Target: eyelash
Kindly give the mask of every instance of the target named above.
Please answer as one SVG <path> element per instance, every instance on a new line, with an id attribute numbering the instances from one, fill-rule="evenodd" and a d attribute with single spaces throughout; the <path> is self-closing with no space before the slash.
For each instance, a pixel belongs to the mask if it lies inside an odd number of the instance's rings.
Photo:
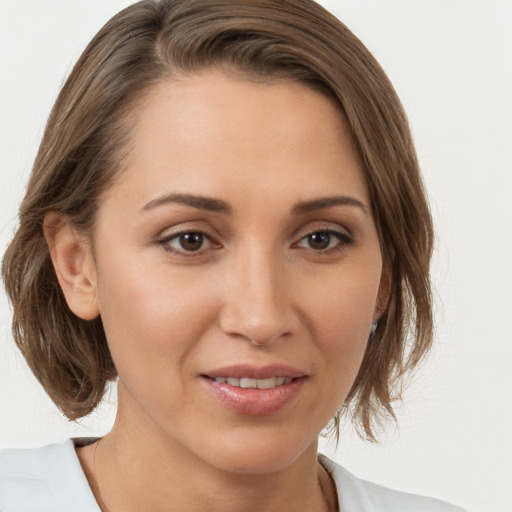
<path id="1" fill-rule="evenodd" d="M 213 245 L 221 248 L 220 244 L 216 244 L 209 235 L 199 230 L 187 230 L 157 239 L 155 242 L 165 250 L 179 256 L 188 257 L 196 257 L 201 255 Z M 317 250 L 311 249 L 315 254 L 322 255 L 327 255 L 336 252 L 342 251 L 345 247 L 353 244 L 353 239 L 346 232 L 330 228 L 326 229 L 320 229 L 316 228 L 311 230 L 303 235 L 298 242 L 292 245 L 296 247 L 302 247 L 298 245 L 312 235 L 321 234 L 327 235 L 331 237 L 333 236 L 338 239 L 338 243 L 333 247 Z M 169 244 L 174 240 L 179 240 L 180 237 L 191 234 L 200 235 L 203 239 L 203 246 L 205 241 L 211 245 L 205 249 L 202 248 L 197 251 L 190 251 L 175 249 Z"/>
<path id="2" fill-rule="evenodd" d="M 293 245 L 298 245 L 298 244 L 312 235 L 319 234 L 323 234 L 328 235 L 331 237 L 333 236 L 338 239 L 338 243 L 333 247 L 325 249 L 316 250 L 312 249 L 316 254 L 323 255 L 327 255 L 332 253 L 341 251 L 348 246 L 353 245 L 353 238 L 343 231 L 330 228 L 322 229 L 315 228 L 309 231 L 302 236 L 298 243 Z"/>
<path id="3" fill-rule="evenodd" d="M 213 242 L 211 237 L 202 231 L 198 230 L 188 230 L 175 233 L 171 235 L 160 238 L 156 240 L 156 243 L 161 246 L 165 250 L 176 255 L 186 257 L 191 257 L 198 256 L 204 253 L 209 247 L 205 249 L 201 248 L 200 250 L 196 251 L 192 251 L 180 250 L 173 248 L 170 244 L 173 240 L 177 240 L 181 237 L 188 234 L 188 235 L 192 234 L 199 235 L 203 238 L 203 246 L 205 241 L 206 242 L 212 245 L 216 245 L 220 248 L 220 244 L 216 244 Z"/>

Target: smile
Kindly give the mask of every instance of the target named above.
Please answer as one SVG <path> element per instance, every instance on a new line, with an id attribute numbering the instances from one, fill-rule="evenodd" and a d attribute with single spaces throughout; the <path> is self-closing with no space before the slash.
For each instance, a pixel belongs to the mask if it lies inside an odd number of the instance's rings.
<path id="1" fill-rule="evenodd" d="M 273 364 L 262 367 L 241 364 L 223 367 L 208 371 L 199 375 L 200 381 L 210 396 L 225 407 L 233 412 L 247 416 L 261 416 L 273 414 L 293 403 L 300 394 L 303 387 L 309 379 L 308 374 L 300 369 L 280 364 Z"/>
<path id="2" fill-rule="evenodd" d="M 233 377 L 216 377 L 214 381 L 222 384 L 226 383 L 231 386 L 249 389 L 247 388 L 258 389 L 272 389 L 276 387 L 285 385 L 291 382 L 292 378 L 282 377 L 274 377 L 262 379 L 258 379 L 246 377 L 239 378 Z"/>

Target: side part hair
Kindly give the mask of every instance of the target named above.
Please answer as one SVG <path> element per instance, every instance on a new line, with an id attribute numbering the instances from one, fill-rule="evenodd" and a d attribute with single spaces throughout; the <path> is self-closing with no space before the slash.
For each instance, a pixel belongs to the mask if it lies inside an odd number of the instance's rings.
<path id="1" fill-rule="evenodd" d="M 429 269 L 433 240 L 432 222 L 406 116 L 390 81 L 368 50 L 340 21 L 312 0 L 142 0 L 117 14 L 99 31 L 82 54 L 63 87 L 51 112 L 19 213 L 19 227 L 3 259 L 2 274 L 13 308 L 13 337 L 35 375 L 58 407 L 72 420 L 88 415 L 100 403 L 107 382 L 117 376 L 100 318 L 88 322 L 77 317 L 68 308 L 55 275 L 43 230 L 44 216 L 52 210 L 70 219 L 78 231 L 92 237 L 97 208 L 101 197 L 122 170 L 128 146 L 133 115 L 147 91 L 156 84 L 212 68 L 250 80 L 294 80 L 334 98 L 348 123 L 364 169 L 385 266 L 392 280 L 388 303 L 373 339 L 368 344 L 360 371 L 345 403 L 332 422 L 333 429 L 338 432 L 340 415 L 349 413 L 362 435 L 375 441 L 375 427 L 383 419 L 393 415 L 392 402 L 400 396 L 402 378 L 417 365 L 429 349 L 432 341 L 432 311 Z"/>

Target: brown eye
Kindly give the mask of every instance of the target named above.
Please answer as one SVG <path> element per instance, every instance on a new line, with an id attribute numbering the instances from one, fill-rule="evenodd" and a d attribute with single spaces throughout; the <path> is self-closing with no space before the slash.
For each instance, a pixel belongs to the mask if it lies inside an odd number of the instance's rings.
<path id="1" fill-rule="evenodd" d="M 329 247 L 332 238 L 333 238 L 332 234 L 325 232 L 320 232 L 311 234 L 306 237 L 310 248 L 317 250 L 323 250 Z"/>
<path id="2" fill-rule="evenodd" d="M 338 249 L 352 242 L 351 238 L 347 235 L 343 233 L 331 230 L 321 230 L 308 234 L 299 241 L 298 246 L 304 248 L 320 252 L 324 251 L 326 252 L 332 249 Z"/>
<path id="3" fill-rule="evenodd" d="M 184 250 L 189 251 L 196 251 L 201 249 L 203 244 L 204 239 L 204 235 L 202 233 L 193 232 L 189 233 L 185 233 L 179 236 L 179 243 Z"/>
<path id="4" fill-rule="evenodd" d="M 179 233 L 163 241 L 172 251 L 180 253 L 185 253 L 198 252 L 208 247 L 211 242 L 209 238 L 204 233 L 191 231 L 189 232 L 185 232 Z"/>

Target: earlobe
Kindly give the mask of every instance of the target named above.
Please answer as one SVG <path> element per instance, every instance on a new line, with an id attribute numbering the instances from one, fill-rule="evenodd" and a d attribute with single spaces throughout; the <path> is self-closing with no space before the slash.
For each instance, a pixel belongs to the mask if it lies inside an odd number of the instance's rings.
<path id="1" fill-rule="evenodd" d="M 68 218 L 56 212 L 48 212 L 44 220 L 44 233 L 49 249 L 54 268 L 60 285 L 70 309 L 79 317 L 85 320 L 91 320 L 99 316 L 96 291 L 96 274 L 90 246 L 83 236 L 79 236 Z"/>

